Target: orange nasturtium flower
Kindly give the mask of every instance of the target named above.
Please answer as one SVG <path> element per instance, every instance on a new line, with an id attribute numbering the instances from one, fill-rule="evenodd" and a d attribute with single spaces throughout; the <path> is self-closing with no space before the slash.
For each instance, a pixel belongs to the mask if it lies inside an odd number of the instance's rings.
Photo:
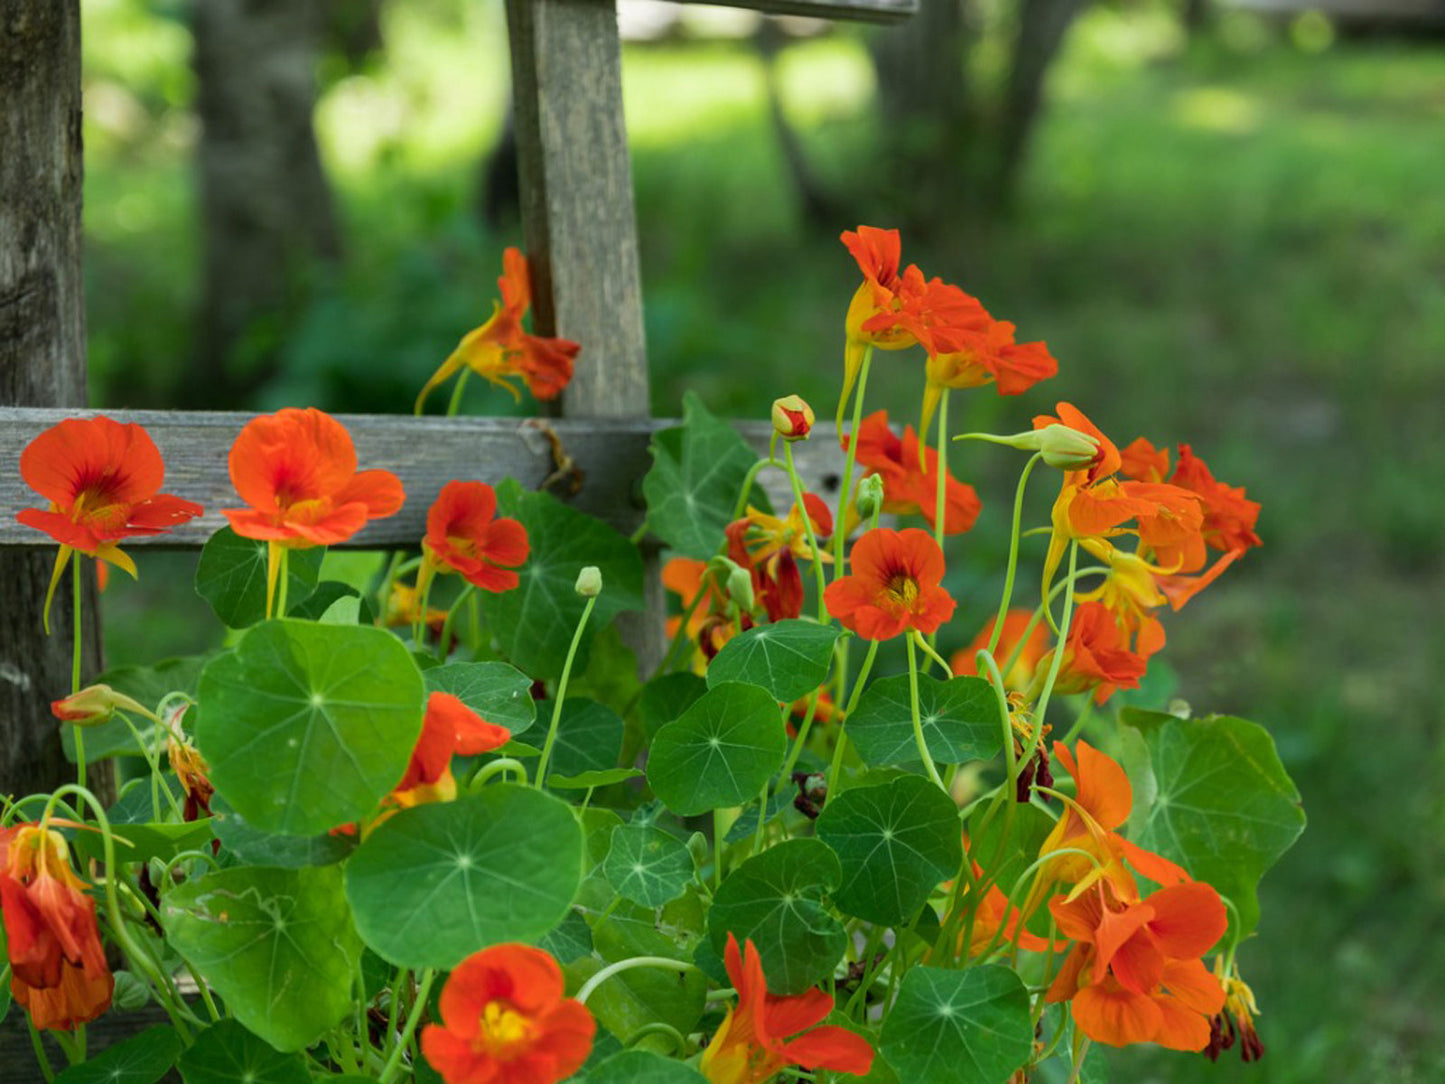
<path id="1" fill-rule="evenodd" d="M 49 509 L 26 508 L 17 514 L 18 522 L 42 531 L 61 543 L 45 604 L 46 628 L 51 598 L 73 551 L 119 566 L 134 577 L 137 571 L 133 561 L 117 544 L 127 537 L 160 534 L 202 513 L 200 504 L 159 492 L 164 478 L 164 465 L 158 449 L 143 427 L 100 416 L 82 419 L 66 419 L 37 435 L 20 454 L 20 474 L 31 488 L 49 501 Z"/>
<path id="2" fill-rule="evenodd" d="M 912 427 L 906 426 L 901 440 L 891 430 L 886 411 L 877 411 L 862 420 L 858 433 L 857 462 L 882 478 L 884 486 L 883 512 L 893 514 L 921 514 L 932 529 L 936 522 L 937 504 L 938 452 L 932 448 L 924 448 L 920 459 L 919 439 Z M 981 503 L 973 487 L 954 478 L 950 472 L 945 484 L 945 535 L 964 533 L 972 528 L 981 510 Z M 850 438 L 846 436 L 841 439 L 845 450 Z"/>
<path id="3" fill-rule="evenodd" d="M 1002 668 L 1017 648 L 1018 656 L 1010 670 L 1001 674 L 1006 690 L 1023 690 L 1029 687 L 1039 661 L 1048 648 L 1048 631 L 1042 621 L 1035 622 L 1026 642 L 1019 650 L 1020 642 L 1033 617 L 1033 611 L 1015 608 L 1006 613 L 1001 634 L 995 650 L 996 663 Z M 952 674 L 964 676 L 977 676 L 976 653 L 987 647 L 992 637 L 997 618 L 996 614 L 986 624 L 968 646 L 955 652 L 949 660 Z"/>
<path id="4" fill-rule="evenodd" d="M 427 532 L 422 544 L 423 560 L 418 586 L 423 591 L 436 571 L 456 572 L 475 587 L 492 592 L 508 591 L 516 587 L 520 579 L 515 569 L 526 561 L 530 549 L 526 530 L 520 522 L 511 518 L 495 518 L 497 503 L 493 487 L 480 481 L 454 481 L 445 485 L 427 513 Z"/>
<path id="5" fill-rule="evenodd" d="M 729 524 L 725 532 L 728 544 L 728 557 L 739 566 L 750 571 L 755 600 L 763 605 L 772 621 L 799 617 L 804 600 L 802 580 L 797 559 L 814 560 L 831 563 L 833 557 L 825 550 L 815 555 L 809 543 L 802 510 L 795 503 L 786 517 L 773 516 L 749 506 L 744 517 Z M 805 493 L 803 504 L 821 550 L 833 529 L 832 516 L 826 505 L 815 494 Z"/>
<path id="6" fill-rule="evenodd" d="M 504 251 L 504 271 L 498 282 L 501 300 L 495 303 L 492 315 L 484 324 L 468 333 L 422 389 L 414 408 L 419 415 L 430 392 L 465 367 L 520 398 L 520 394 L 508 378 L 519 377 L 537 399 L 548 400 L 557 397 L 571 380 L 579 344 L 565 339 L 528 334 L 523 322 L 532 300 L 527 258 L 517 249 L 511 246 Z"/>
<path id="7" fill-rule="evenodd" d="M 871 640 L 889 639 L 911 628 L 929 635 L 952 616 L 956 603 L 941 585 L 944 568 L 943 554 L 932 537 L 918 528 L 902 530 L 876 529 L 863 534 L 854 545 L 850 559 L 852 572 L 828 585 L 824 595 L 827 611 L 860 637 Z"/>
<path id="8" fill-rule="evenodd" d="M 863 1036 L 834 1025 L 812 1027 L 829 1015 L 835 999 L 816 987 L 795 996 L 779 996 L 768 993 L 759 954 L 749 939 L 740 950 L 735 936 L 729 931 L 724 963 L 739 1000 L 730 1010 L 703 1054 L 699 1069 L 711 1084 L 763 1084 L 788 1065 L 863 1076 L 869 1072 L 875 1052 Z M 813 1029 L 791 1040 L 787 1037 L 809 1028 Z"/>
<path id="9" fill-rule="evenodd" d="M 85 886 L 70 867 L 66 841 L 55 831 L 28 822 L 0 829 L 0 911 L 3 915 L 14 1000 L 26 1008 L 36 1029 L 69 1030 L 101 1015 L 110 1005 L 114 984 L 99 937 L 94 901 L 84 893 Z"/>
<path id="10" fill-rule="evenodd" d="M 564 979 L 557 961 L 544 950 L 521 944 L 507 943 L 487 947 L 462 961 L 451 973 L 438 999 L 441 1024 L 428 1024 L 421 1032 L 422 1055 L 447 1084 L 554 1084 L 571 1076 L 588 1059 L 597 1023 L 582 1003 L 564 996 Z"/>

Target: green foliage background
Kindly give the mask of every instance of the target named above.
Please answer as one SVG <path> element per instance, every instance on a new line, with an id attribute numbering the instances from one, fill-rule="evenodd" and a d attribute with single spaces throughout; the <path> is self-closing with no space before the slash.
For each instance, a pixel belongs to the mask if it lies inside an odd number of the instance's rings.
<path id="1" fill-rule="evenodd" d="M 1248 1072 L 1258 1082 L 1432 1078 L 1444 1069 L 1436 983 L 1442 964 L 1442 739 L 1436 686 L 1445 648 L 1438 606 L 1445 593 L 1445 443 L 1437 439 L 1445 379 L 1445 207 L 1438 195 L 1445 56 L 1437 45 L 1288 34 L 1235 13 L 1204 39 L 1186 44 L 1170 11 L 1150 4 L 1091 9 L 1070 33 L 1012 218 L 971 215 L 968 245 L 931 250 L 927 237 L 905 236 L 905 257 L 960 283 L 1061 358 L 1061 377 L 1021 402 L 973 396 L 964 425 L 1008 431 L 1063 397 L 1077 402 L 1112 436 L 1190 442 L 1221 476 L 1263 502 L 1263 546 L 1169 624 L 1168 662 L 1196 710 L 1244 715 L 1269 727 L 1311 814 L 1310 830 L 1263 884 L 1260 934 L 1239 956 L 1260 997 L 1268 1058 Z M 867 188 L 878 136 L 862 30 L 790 45 L 780 61 L 786 108 L 819 172 L 852 213 L 817 236 L 801 222 L 767 118 L 760 61 L 745 44 L 709 41 L 628 47 L 624 69 L 639 215 L 655 414 L 676 415 L 685 389 L 722 414 L 761 416 L 774 395 L 798 391 L 826 416 L 836 396 L 843 312 L 857 277 L 835 234 L 860 222 L 889 226 L 886 195 Z M 501 5 L 432 0 L 386 8 L 387 52 L 356 74 L 328 63 L 317 125 L 350 252 L 345 271 L 323 278 L 283 344 L 284 370 L 248 408 L 294 405 L 401 412 L 457 338 L 487 315 L 506 236 L 489 236 L 472 215 L 481 160 L 500 128 L 507 76 Z M 178 381 L 196 378 L 188 355 L 199 264 L 191 154 L 196 135 L 183 6 L 163 0 L 85 0 L 86 248 L 93 403 L 161 407 Z M 168 577 L 149 553 L 140 583 L 114 582 L 107 601 L 112 665 L 207 647 L 215 630 L 186 573 Z M 996 522 L 968 539 L 950 582 L 963 601 L 949 648 L 964 643 L 991 608 L 1001 543 Z M 1131 1080 L 1237 1080 L 1238 1066 L 1128 1052 L 1115 1074 Z M 954 461 L 1001 513 L 1016 462 L 969 452 Z M 922 376 L 907 356 L 869 387 L 906 420 L 916 411 Z M 501 414 L 511 399 L 472 387 L 471 409 Z"/>

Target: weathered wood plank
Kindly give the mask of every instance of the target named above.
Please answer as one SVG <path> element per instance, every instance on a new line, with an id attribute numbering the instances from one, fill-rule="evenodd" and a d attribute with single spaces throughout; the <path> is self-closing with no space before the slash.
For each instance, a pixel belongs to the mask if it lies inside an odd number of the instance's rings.
<path id="1" fill-rule="evenodd" d="M 772 14 L 809 16 L 824 19 L 842 21 L 894 22 L 907 18 L 918 11 L 920 0 L 678 0 L 684 3 L 725 6 L 750 9 Z"/>
<path id="2" fill-rule="evenodd" d="M 570 496 L 566 476 L 559 476 L 549 488 L 576 506 L 630 533 L 643 519 L 639 482 L 652 463 L 646 449 L 653 431 L 679 422 L 665 419 L 536 419 L 411 417 L 370 415 L 338 415 L 354 438 L 361 468 L 384 467 L 399 474 L 409 499 L 399 514 L 372 524 L 353 541 L 355 547 L 415 546 L 425 532 L 425 513 L 444 483 L 456 478 L 498 482 L 510 476 L 529 488 L 537 488 L 558 470 L 549 432 L 581 473 L 580 489 Z M 230 446 L 250 415 L 237 412 L 95 411 L 0 407 L 0 546 L 53 547 L 48 537 L 15 521 L 15 513 L 40 501 L 18 476 L 18 458 L 25 445 L 40 432 L 63 418 L 98 414 L 145 425 L 168 465 L 164 490 L 202 503 L 206 514 L 166 536 L 130 540 L 126 548 L 194 548 L 226 522 L 219 509 L 241 505 L 230 482 L 227 463 Z M 841 461 L 832 425 L 817 425 L 812 439 L 793 446 L 800 472 L 808 489 L 830 497 L 836 492 Z M 784 473 L 767 470 L 762 479 L 776 507 L 792 504 Z M 762 455 L 766 452 L 772 428 L 765 422 L 744 422 L 737 428 Z"/>
<path id="3" fill-rule="evenodd" d="M 86 394 L 83 280 L 81 261 L 82 161 L 79 0 L 8 0 L 0 6 L 0 267 L 0 403 L 50 407 L 84 403 Z M 0 582 L 5 604 L 0 607 L 0 793 L 51 787 L 74 772 L 62 759 L 48 700 L 70 688 L 70 636 L 40 637 L 34 621 L 45 596 L 54 559 L 48 554 L 0 551 Z M 94 674 L 100 666 L 100 641 L 93 579 L 83 585 L 83 674 Z M 58 593 L 52 616 L 65 628 L 73 610 L 69 580 Z M 91 782 L 104 795 L 108 790 L 109 771 L 99 771 Z M 13 476 L 12 463 L 6 462 L 0 473 Z"/>
<path id="4" fill-rule="evenodd" d="M 631 169 L 622 106 L 620 47 L 614 3 L 610 0 L 507 0 L 524 232 L 535 285 L 534 318 L 537 333 L 571 338 L 583 344 L 574 379 L 563 395 L 563 413 L 570 417 L 636 417 L 649 413 L 648 379 Z"/>

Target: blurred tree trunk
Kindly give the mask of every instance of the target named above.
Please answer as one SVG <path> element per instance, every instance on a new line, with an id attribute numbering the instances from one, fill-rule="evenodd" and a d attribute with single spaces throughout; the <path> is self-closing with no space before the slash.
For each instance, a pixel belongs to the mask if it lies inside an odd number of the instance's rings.
<path id="1" fill-rule="evenodd" d="M 81 254 L 82 152 L 79 24 L 79 0 L 6 0 L 0 8 L 0 186 L 0 403 L 15 406 L 80 406 L 86 402 L 85 335 Z M 55 556 L 55 547 L 34 550 L 0 549 L 0 575 L 5 604 L 0 607 L 0 795 L 20 795 L 50 789 L 74 775 L 64 759 L 49 703 L 71 691 L 71 577 L 58 589 L 52 612 L 54 633 L 47 637 L 41 631 L 42 609 Z M 101 665 L 94 576 L 83 576 L 83 676 L 92 677 Z M 90 782 L 105 801 L 111 791 L 109 768 L 97 771 Z"/>
<path id="2" fill-rule="evenodd" d="M 971 37 L 964 0 L 926 0 L 911 20 L 870 36 L 868 44 L 876 75 L 879 106 L 883 128 L 880 152 L 884 158 L 881 174 L 889 188 L 894 215 L 909 229 L 937 230 L 954 221 L 973 176 L 977 133 L 970 114 L 966 63 Z"/>
<path id="3" fill-rule="evenodd" d="M 1192 36 L 1206 29 L 1210 23 L 1212 14 L 1210 0 L 1183 0 L 1181 18 L 1185 29 Z"/>
<path id="4" fill-rule="evenodd" d="M 205 378 L 186 381 L 181 390 L 181 405 L 241 407 L 244 398 L 272 375 L 285 326 L 318 259 L 337 260 L 341 251 L 340 234 L 311 123 L 317 95 L 316 60 L 323 23 L 323 6 L 292 0 L 196 0 L 194 7 L 194 66 L 198 81 L 198 109 L 203 129 L 198 151 L 204 267 L 196 347 L 198 370 Z"/>
<path id="5" fill-rule="evenodd" d="M 1087 0 L 1021 0 L 1018 30 L 1009 77 L 998 126 L 998 163 L 993 186 L 993 204 L 1005 207 L 1012 201 L 1032 133 L 1041 111 L 1046 73 L 1057 54 L 1069 27 Z"/>
<path id="6" fill-rule="evenodd" d="M 778 143 L 804 225 L 812 233 L 832 233 L 837 231 L 839 220 L 846 210 L 818 177 L 809 161 L 801 139 L 785 113 L 778 59 L 790 39 L 776 20 L 764 17 L 753 36 L 753 42 L 762 63 L 770 123 Z"/>

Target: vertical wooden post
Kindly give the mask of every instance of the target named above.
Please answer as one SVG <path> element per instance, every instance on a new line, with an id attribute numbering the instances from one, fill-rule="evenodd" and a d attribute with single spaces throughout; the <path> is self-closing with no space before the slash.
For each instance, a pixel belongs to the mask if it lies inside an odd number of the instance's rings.
<path id="1" fill-rule="evenodd" d="M 75 406 L 86 402 L 85 339 L 81 253 L 82 159 L 79 0 L 7 0 L 0 9 L 0 257 L 0 403 L 24 406 Z M 46 550 L 0 549 L 0 790 L 0 794 L 20 794 L 49 788 L 72 775 L 63 758 L 49 702 L 70 692 L 70 580 L 57 594 L 50 638 L 41 633 L 41 612 L 55 551 Z M 100 642 L 93 577 L 87 577 L 83 603 L 86 616 L 84 668 L 92 675 L 98 667 Z M 17 462 L 4 462 L 0 471 L 17 472 Z"/>

